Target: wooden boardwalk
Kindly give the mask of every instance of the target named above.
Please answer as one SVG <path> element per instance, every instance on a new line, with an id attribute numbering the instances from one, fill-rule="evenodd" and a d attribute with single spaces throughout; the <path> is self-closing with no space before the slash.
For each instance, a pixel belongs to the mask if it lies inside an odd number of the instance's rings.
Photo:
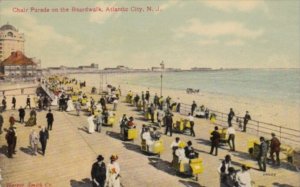
<path id="1" fill-rule="evenodd" d="M 144 187 L 196 186 L 206 186 L 211 187 L 220 186 L 217 169 L 221 161 L 227 154 L 231 154 L 233 162 L 235 168 L 239 169 L 240 163 L 250 163 L 254 168 L 258 168 L 255 160 L 251 160 L 247 152 L 247 139 L 253 137 L 245 133 L 237 132 L 236 140 L 237 152 L 228 152 L 228 146 L 221 147 L 217 157 L 208 154 L 210 149 L 209 138 L 209 131 L 213 129 L 213 125 L 206 120 L 197 118 L 195 127 L 196 137 L 194 138 L 189 136 L 174 133 L 172 137 L 162 135 L 165 147 L 165 151 L 160 158 L 146 155 L 140 151 L 140 140 L 139 138 L 133 142 L 124 142 L 119 139 L 119 127 L 117 123 L 113 128 L 107 127 L 103 127 L 102 132 L 98 133 L 88 134 L 86 129 L 87 125 L 86 116 L 82 115 L 80 117 L 76 116 L 74 111 L 69 113 L 56 111 L 56 108 L 53 109 L 55 119 L 46 150 L 46 155 L 31 156 L 29 147 L 29 134 L 32 128 L 39 130 L 39 127 L 26 127 L 18 123 L 16 124 L 18 140 L 17 145 L 17 153 L 13 159 L 9 159 L 5 154 L 6 148 L 5 133 L 0 135 L 0 167 L 2 171 L 3 180 L 0 184 L 4 187 L 14 184 L 22 184 L 27 187 L 30 184 L 40 184 L 43 186 L 60 187 L 75 186 L 91 186 L 90 181 L 90 174 L 91 166 L 96 160 L 97 154 L 102 154 L 108 163 L 110 154 L 117 154 L 119 157 L 119 162 L 121 169 L 121 181 L 123 186 L 130 187 Z M 200 175 L 198 181 L 176 175 L 175 171 L 170 166 L 172 155 L 169 145 L 178 136 L 185 141 L 191 140 L 195 148 L 199 151 L 199 156 L 204 160 L 204 173 Z M 300 174 L 287 164 L 283 163 L 281 168 L 273 168 L 268 164 L 267 173 L 260 172 L 254 169 L 250 171 L 253 181 L 255 181 L 255 186 L 296 186 L 300 186 Z M 137 127 L 139 130 L 143 123 L 148 123 L 142 120 L 143 116 L 125 103 L 120 103 L 116 114 L 118 120 L 124 112 L 128 116 L 132 116 L 136 119 Z M 38 112 L 38 126 L 46 126 L 46 111 Z M 4 128 L 8 127 L 8 117 L 12 112 L 17 116 L 17 111 L 8 111 L 3 113 L 5 121 Z M 27 110 L 25 119 L 28 118 L 29 110 Z"/>

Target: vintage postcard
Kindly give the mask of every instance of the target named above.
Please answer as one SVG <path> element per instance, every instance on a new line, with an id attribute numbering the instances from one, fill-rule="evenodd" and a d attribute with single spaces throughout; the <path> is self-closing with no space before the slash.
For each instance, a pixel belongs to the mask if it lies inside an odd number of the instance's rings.
<path id="1" fill-rule="evenodd" d="M 154 187 L 300 187 L 300 146 L 300 1 L 294 0 L 17 0 L 0 0 L 0 187 Z"/>

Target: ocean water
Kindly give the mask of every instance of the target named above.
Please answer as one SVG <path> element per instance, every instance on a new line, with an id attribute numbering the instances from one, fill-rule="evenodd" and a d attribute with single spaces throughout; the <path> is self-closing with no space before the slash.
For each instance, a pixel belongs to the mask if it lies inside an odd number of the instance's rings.
<path id="1" fill-rule="evenodd" d="M 243 70 L 210 71 L 204 72 L 167 72 L 163 73 L 163 88 L 182 90 L 186 90 L 186 88 L 200 89 L 200 91 L 211 93 L 223 94 L 233 96 L 239 96 L 262 100 L 287 102 L 291 104 L 300 104 L 300 69 L 262 69 L 254 70 L 247 69 Z M 141 74 L 116 75 L 108 76 L 108 83 L 110 79 L 120 79 L 122 83 L 128 83 L 128 84 L 160 88 L 160 73 L 145 74 L 139 73 Z"/>

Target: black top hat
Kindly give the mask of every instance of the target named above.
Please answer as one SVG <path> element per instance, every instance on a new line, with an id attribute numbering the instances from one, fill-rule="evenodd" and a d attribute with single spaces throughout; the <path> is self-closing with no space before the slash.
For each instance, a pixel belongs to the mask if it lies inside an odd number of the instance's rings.
<path id="1" fill-rule="evenodd" d="M 98 161 L 103 161 L 104 159 L 105 158 L 101 155 L 100 154 L 97 158 Z"/>

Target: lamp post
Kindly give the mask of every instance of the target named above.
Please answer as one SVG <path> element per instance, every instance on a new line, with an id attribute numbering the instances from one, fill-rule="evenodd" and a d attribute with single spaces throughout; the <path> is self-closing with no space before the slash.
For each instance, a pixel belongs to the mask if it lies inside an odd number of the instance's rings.
<path id="1" fill-rule="evenodd" d="M 161 83 L 160 96 L 162 96 L 162 92 L 163 78 L 163 71 L 164 67 L 164 63 L 163 60 L 160 64 L 161 68 L 161 73 L 160 78 L 161 76 Z"/>

